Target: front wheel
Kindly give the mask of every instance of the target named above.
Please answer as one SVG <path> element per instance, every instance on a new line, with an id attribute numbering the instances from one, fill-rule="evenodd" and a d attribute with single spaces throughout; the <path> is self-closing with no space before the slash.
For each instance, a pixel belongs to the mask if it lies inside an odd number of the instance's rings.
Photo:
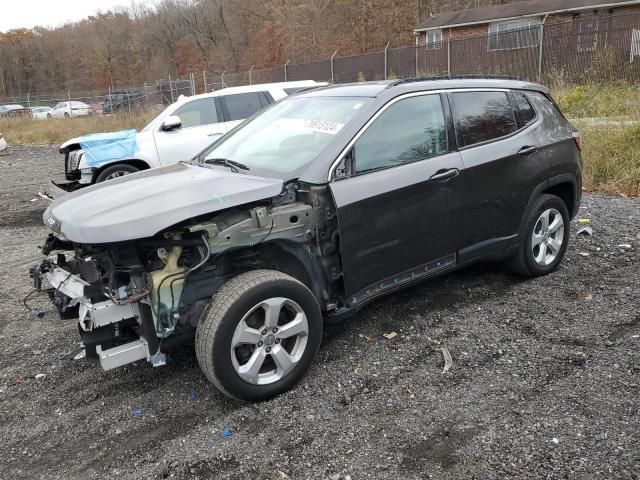
<path id="1" fill-rule="evenodd" d="M 322 318 L 318 304 L 312 292 L 304 285 L 292 277 L 279 272 L 267 270 L 257 270 L 244 273 L 227 282 L 212 298 L 198 324 L 196 336 L 196 352 L 199 365 L 206 376 L 217 388 L 230 397 L 246 401 L 264 401 L 292 388 L 307 371 L 320 345 L 322 333 Z"/>
<path id="2" fill-rule="evenodd" d="M 535 277 L 545 275 L 555 270 L 565 255 L 568 244 L 570 230 L 569 215 L 567 207 L 563 200 L 556 196 L 548 194 L 542 194 L 534 203 L 524 223 L 520 236 L 520 244 L 517 254 L 510 259 L 509 265 L 512 270 L 524 276 Z"/>
<path id="3" fill-rule="evenodd" d="M 118 164 L 108 167 L 99 174 L 96 179 L 96 183 L 100 183 L 109 180 L 117 178 L 129 174 L 134 173 L 139 171 L 139 169 L 131 165 L 125 164 Z"/>

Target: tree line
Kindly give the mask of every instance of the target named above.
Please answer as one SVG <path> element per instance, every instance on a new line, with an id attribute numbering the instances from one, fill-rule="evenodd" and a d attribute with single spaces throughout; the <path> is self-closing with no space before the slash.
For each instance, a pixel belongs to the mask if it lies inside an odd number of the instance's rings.
<path id="1" fill-rule="evenodd" d="M 213 74 L 246 70 L 253 66 L 260 68 L 280 66 L 286 62 L 297 63 L 325 59 L 337 50 L 340 56 L 382 50 L 389 41 L 392 47 L 413 44 L 412 29 L 426 16 L 444 11 L 509 2 L 509 0 L 170 0 L 163 0 L 155 5 L 135 4 L 131 7 L 100 13 L 80 21 L 53 28 L 16 29 L 0 34 L 0 97 L 65 91 L 69 89 L 76 91 L 114 88 L 151 82 L 168 77 L 182 77 L 205 70 Z"/>

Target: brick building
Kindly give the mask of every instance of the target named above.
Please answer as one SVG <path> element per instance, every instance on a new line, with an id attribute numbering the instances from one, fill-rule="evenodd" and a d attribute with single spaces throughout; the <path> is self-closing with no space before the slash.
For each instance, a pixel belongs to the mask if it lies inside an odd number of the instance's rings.
<path id="1" fill-rule="evenodd" d="M 507 73 L 517 70 L 522 77 L 534 79 L 559 69 L 569 69 L 576 72 L 584 71 L 596 64 L 605 62 L 608 69 L 614 64 L 629 69 L 628 64 L 640 63 L 640 0 L 615 1 L 597 0 L 531 0 L 507 4 L 437 14 L 426 19 L 413 30 L 423 48 L 423 65 L 427 73 Z"/>

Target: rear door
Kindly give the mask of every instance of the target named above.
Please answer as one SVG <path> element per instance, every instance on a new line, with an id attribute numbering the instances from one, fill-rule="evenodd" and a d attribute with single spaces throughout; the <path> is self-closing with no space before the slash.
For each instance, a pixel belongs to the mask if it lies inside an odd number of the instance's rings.
<path id="1" fill-rule="evenodd" d="M 538 121 L 535 112 L 525 96 L 518 92 L 492 90 L 488 91 L 466 91 L 450 92 L 449 96 L 455 124 L 457 141 L 465 168 L 463 179 L 465 193 L 463 223 L 464 245 L 460 255 L 462 261 L 511 246 L 515 242 L 522 216 L 540 173 L 545 171 L 546 158 L 537 135 L 531 126 Z"/>
<path id="2" fill-rule="evenodd" d="M 455 264 L 460 232 L 458 219 L 460 196 L 460 174 L 463 167 L 460 155 L 452 151 L 446 117 L 447 107 L 445 97 L 438 94 L 422 94 L 405 97 L 388 104 L 360 133 L 346 154 L 351 159 L 354 173 L 348 178 L 334 180 L 330 185 L 338 210 L 340 241 L 346 291 L 353 305 L 380 291 L 435 272 Z"/>
<path id="3" fill-rule="evenodd" d="M 228 131 L 245 119 L 250 117 L 273 102 L 273 99 L 269 93 L 264 90 L 259 92 L 251 92 L 227 95 L 223 95 L 219 97 Z"/>
<path id="4" fill-rule="evenodd" d="M 190 159 L 226 132 L 227 128 L 222 118 L 222 114 L 216 101 L 215 97 L 206 97 L 189 101 L 176 109 L 173 115 L 180 117 L 182 124 L 180 128 L 169 131 L 164 131 L 160 128 L 154 134 L 159 159 L 162 164 L 174 163 Z"/>

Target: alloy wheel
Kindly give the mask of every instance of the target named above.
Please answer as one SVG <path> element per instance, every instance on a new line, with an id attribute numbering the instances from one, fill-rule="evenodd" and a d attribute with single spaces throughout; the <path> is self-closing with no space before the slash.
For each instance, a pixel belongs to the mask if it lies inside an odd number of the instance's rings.
<path id="1" fill-rule="evenodd" d="M 239 322 L 234 332 L 231 343 L 231 356 L 233 367 L 240 378 L 248 383 L 256 385 L 266 385 L 279 381 L 291 372 L 303 356 L 307 344 L 309 329 L 307 317 L 302 308 L 295 302 L 286 298 L 279 297 L 268 299 L 254 306 Z"/>
<path id="2" fill-rule="evenodd" d="M 534 227 L 532 235 L 532 252 L 534 260 L 538 265 L 547 266 L 553 263 L 559 255 L 563 244 L 565 232 L 564 225 L 564 221 L 560 212 L 553 207 L 542 212 L 537 221 Z"/>

